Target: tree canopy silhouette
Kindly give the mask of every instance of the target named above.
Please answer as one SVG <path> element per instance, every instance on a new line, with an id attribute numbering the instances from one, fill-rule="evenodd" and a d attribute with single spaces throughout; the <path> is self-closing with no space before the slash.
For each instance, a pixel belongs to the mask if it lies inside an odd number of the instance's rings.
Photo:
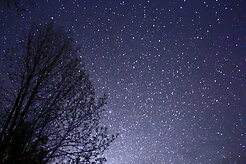
<path id="1" fill-rule="evenodd" d="M 1 73 L 0 108 L 0 163 L 48 163 L 54 161 L 68 163 L 102 163 L 107 160 L 103 156 L 103 152 L 107 149 L 109 145 L 118 135 L 108 135 L 107 128 L 100 124 L 100 116 L 104 109 L 106 102 L 106 95 L 98 98 L 95 94 L 95 90 L 85 71 L 79 55 L 79 49 L 70 33 L 56 27 L 52 24 L 47 24 L 41 26 L 33 27 L 27 35 L 27 38 L 13 50 L 7 52 L 5 66 Z"/>

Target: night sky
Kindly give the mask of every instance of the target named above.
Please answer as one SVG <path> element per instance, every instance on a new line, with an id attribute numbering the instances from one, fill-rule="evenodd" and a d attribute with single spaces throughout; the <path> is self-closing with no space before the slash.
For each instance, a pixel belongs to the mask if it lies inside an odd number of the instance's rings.
<path id="1" fill-rule="evenodd" d="M 102 95 L 105 91 L 109 96 L 107 110 L 102 122 L 109 127 L 110 133 L 121 133 L 106 153 L 108 164 L 177 164 L 188 163 L 217 164 L 246 163 L 246 11 L 246 0 L 123 0 L 60 0 L 40 1 L 26 7 L 27 11 L 17 17 L 14 7 L 6 7 L 1 1 L 0 29 L 1 55 L 5 55 L 5 49 L 11 47 L 17 42 L 21 41 L 31 25 L 53 21 L 58 25 L 74 32 L 76 40 L 82 47 L 81 54 L 98 95 Z"/>

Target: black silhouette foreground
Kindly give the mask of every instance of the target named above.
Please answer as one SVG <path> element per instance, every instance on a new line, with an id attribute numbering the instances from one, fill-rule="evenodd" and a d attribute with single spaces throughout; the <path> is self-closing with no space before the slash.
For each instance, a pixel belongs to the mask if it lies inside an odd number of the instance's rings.
<path id="1" fill-rule="evenodd" d="M 103 155 L 104 151 L 108 148 L 110 144 L 118 135 L 108 135 L 107 128 L 100 125 L 100 116 L 104 109 L 106 96 L 96 98 L 95 91 L 87 75 L 84 70 L 79 57 L 79 50 L 70 34 L 54 26 L 54 24 L 49 24 L 32 28 L 28 34 L 26 39 L 14 49 L 10 51 L 5 55 L 9 58 L 4 64 L 5 68 L 1 72 L 0 109 L 0 163 L 5 164 L 26 163 L 24 164 L 48 163 L 53 162 L 62 163 L 102 163 L 106 161 Z"/>

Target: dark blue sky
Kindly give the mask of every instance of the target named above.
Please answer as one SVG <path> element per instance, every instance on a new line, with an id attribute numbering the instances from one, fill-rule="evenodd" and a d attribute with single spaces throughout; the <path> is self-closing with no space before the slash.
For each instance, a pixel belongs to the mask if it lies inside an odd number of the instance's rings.
<path id="1" fill-rule="evenodd" d="M 143 0 L 127 1 L 99 0 L 51 1 L 38 1 L 33 5 L 27 7 L 27 12 L 17 17 L 13 7 L 7 7 L 1 4 L 0 31 L 1 35 L 1 55 L 6 47 L 12 47 L 14 43 L 23 39 L 23 35 L 31 25 L 53 21 L 59 25 L 74 32 L 77 41 L 82 47 L 81 55 L 85 61 L 87 69 L 99 95 L 105 92 L 109 94 L 107 110 L 105 114 L 104 123 L 109 126 L 112 132 L 120 132 L 120 136 L 112 145 L 106 154 L 109 164 L 129 164 L 210 163 L 214 164 L 223 163 L 245 163 L 246 159 L 246 35 L 246 4 L 244 0 Z"/>

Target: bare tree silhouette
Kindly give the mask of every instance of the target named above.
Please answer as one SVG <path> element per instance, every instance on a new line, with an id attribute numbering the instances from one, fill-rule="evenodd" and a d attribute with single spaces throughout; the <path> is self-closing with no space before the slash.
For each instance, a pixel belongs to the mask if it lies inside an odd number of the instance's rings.
<path id="1" fill-rule="evenodd" d="M 16 48 L 8 52 L 6 56 L 10 57 L 5 64 L 5 73 L 2 73 L 0 96 L 0 163 L 45 163 L 53 161 L 59 161 L 77 163 L 103 163 L 106 159 L 102 156 L 104 151 L 108 148 L 109 144 L 115 139 L 117 135 L 108 135 L 107 128 L 100 125 L 100 116 L 104 109 L 106 102 L 106 95 L 97 99 L 94 89 L 90 80 L 84 69 L 79 56 L 79 49 L 70 33 L 56 27 L 52 24 L 33 27 L 28 34 L 27 39 Z"/>

